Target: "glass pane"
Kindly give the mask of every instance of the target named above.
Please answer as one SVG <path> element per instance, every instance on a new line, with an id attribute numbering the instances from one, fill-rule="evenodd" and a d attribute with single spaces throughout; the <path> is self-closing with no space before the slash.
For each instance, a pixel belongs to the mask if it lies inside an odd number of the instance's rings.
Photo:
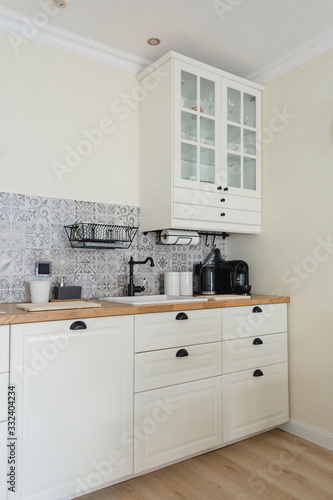
<path id="1" fill-rule="evenodd" d="M 240 91 L 230 88 L 228 88 L 228 92 L 227 97 L 228 100 L 227 104 L 228 114 L 227 120 L 230 121 L 237 123 L 240 123 L 241 109 L 241 95 Z"/>
<path id="2" fill-rule="evenodd" d="M 181 114 L 181 138 L 186 140 L 197 141 L 197 116 L 193 114 L 182 111 Z"/>
<path id="3" fill-rule="evenodd" d="M 197 76 L 187 72 L 181 70 L 181 106 L 190 109 L 193 107 L 197 106 Z"/>
<path id="4" fill-rule="evenodd" d="M 236 126 L 230 125 L 228 125 L 227 130 L 227 148 L 230 150 L 241 152 L 241 128 Z"/>
<path id="5" fill-rule="evenodd" d="M 249 130 L 244 129 L 243 134 L 243 149 L 244 153 L 255 155 L 256 153 L 256 132 Z"/>
<path id="6" fill-rule="evenodd" d="M 200 149 L 200 181 L 208 183 L 215 183 L 215 150 L 202 147 Z"/>
<path id="7" fill-rule="evenodd" d="M 247 158 L 244 157 L 244 188 L 247 189 L 255 190 L 256 188 L 256 161 L 255 159 Z"/>
<path id="8" fill-rule="evenodd" d="M 228 153 L 227 164 L 227 182 L 228 186 L 240 188 L 241 186 L 241 157 L 237 155 L 229 154 Z"/>
<path id="9" fill-rule="evenodd" d="M 200 105 L 204 113 L 215 116 L 215 82 L 202 78 L 200 80 Z"/>
<path id="10" fill-rule="evenodd" d="M 206 144 L 214 146 L 215 144 L 215 120 L 203 117 L 200 117 L 200 142 Z"/>
<path id="11" fill-rule="evenodd" d="M 197 181 L 197 147 L 193 145 L 182 143 L 181 146 L 181 178 L 183 179 Z"/>
<path id="12" fill-rule="evenodd" d="M 256 97 L 253 96 L 248 94 L 244 93 L 244 117 L 243 119 L 244 125 L 255 127 L 256 125 Z"/>

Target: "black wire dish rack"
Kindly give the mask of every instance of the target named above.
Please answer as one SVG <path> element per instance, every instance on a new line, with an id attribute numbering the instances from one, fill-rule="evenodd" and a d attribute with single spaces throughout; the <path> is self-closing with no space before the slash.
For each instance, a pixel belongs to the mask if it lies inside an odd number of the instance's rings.
<path id="1" fill-rule="evenodd" d="M 84 223 L 74 223 L 76 224 L 64 226 L 72 248 L 121 248 L 125 249 L 129 248 L 137 232 L 138 227 L 130 226 L 107 225 L 103 224 Z"/>

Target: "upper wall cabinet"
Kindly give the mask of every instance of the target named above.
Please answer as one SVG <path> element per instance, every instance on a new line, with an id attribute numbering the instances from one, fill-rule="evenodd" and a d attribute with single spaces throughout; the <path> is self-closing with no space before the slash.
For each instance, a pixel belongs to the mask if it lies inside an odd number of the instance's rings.
<path id="1" fill-rule="evenodd" d="M 259 233 L 261 220 L 261 168 L 257 145 L 260 134 L 260 111 L 261 87 L 257 85 L 175 53 L 170 52 L 138 76 L 140 83 L 140 189 L 141 231 L 150 231 L 170 228 L 220 232 Z"/>

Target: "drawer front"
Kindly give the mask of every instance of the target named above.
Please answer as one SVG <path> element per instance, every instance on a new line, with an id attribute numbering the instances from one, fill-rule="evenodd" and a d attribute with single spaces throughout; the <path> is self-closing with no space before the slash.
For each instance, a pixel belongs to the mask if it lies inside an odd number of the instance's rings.
<path id="1" fill-rule="evenodd" d="M 8 415 L 7 409 L 8 395 L 8 387 L 9 377 L 8 373 L 2 373 L 4 374 L 0 374 L 0 422 L 5 421 L 7 421 Z"/>
<path id="2" fill-rule="evenodd" d="M 0 326 L 0 373 L 7 372 L 9 371 L 9 326 L 7 325 L 2 325 L 4 326 Z"/>
<path id="3" fill-rule="evenodd" d="M 199 206 L 181 203 L 174 203 L 174 218 L 179 219 L 202 221 L 213 221 L 221 223 L 247 224 L 256 225 L 261 225 L 261 213 L 256 211 L 238 210 L 226 208 L 219 208 L 203 206 Z"/>
<path id="4" fill-rule="evenodd" d="M 187 346 L 159 351 L 154 351 L 135 354 L 135 392 L 138 392 L 201 379 L 219 375 L 221 375 L 221 342 Z"/>
<path id="5" fill-rule="evenodd" d="M 176 187 L 174 190 L 174 202 L 198 206 L 206 206 L 220 208 L 229 208 L 238 210 L 261 211 L 261 202 L 260 198 L 251 198 L 242 196 L 238 196 L 222 193 L 204 191 L 180 188 Z"/>
<path id="6" fill-rule="evenodd" d="M 177 312 L 167 312 L 135 315 L 135 351 L 140 352 L 181 346 L 220 341 L 221 339 L 221 309 L 196 310 Z M 176 319 L 185 314 L 188 319 Z"/>
<path id="7" fill-rule="evenodd" d="M 254 370 L 248 370 L 223 376 L 223 436 L 224 442 L 227 442 L 245 437 L 257 432 L 263 431 L 281 424 L 288 421 L 288 372 L 287 363 L 283 363 L 269 366 L 261 367 L 262 376 L 254 376 Z"/>
<path id="8" fill-rule="evenodd" d="M 87 328 L 82 331 L 87 332 L 90 330 L 112 328 L 120 328 L 133 326 L 133 316 L 131 315 L 125 316 L 102 317 L 98 318 L 81 318 L 65 320 L 20 324 L 13 325 L 11 328 L 12 336 L 18 333 L 35 335 L 49 333 L 47 334 L 68 333 L 74 333 L 71 327 L 74 323 L 82 321 Z"/>
<path id="9" fill-rule="evenodd" d="M 135 452 L 134 463 L 134 472 L 138 473 L 183 458 L 191 454 L 197 453 L 222 445 L 222 389 L 221 376 L 140 393 L 135 395 L 135 415 L 134 426 L 135 430 L 134 443 Z"/>
<path id="10" fill-rule="evenodd" d="M 257 306 L 242 306 L 231 308 L 226 308 L 222 309 L 222 340 L 227 340 L 243 338 L 274 333 L 282 333 L 287 331 L 287 306 L 284 302 L 283 304 L 268 304 Z"/>
<path id="11" fill-rule="evenodd" d="M 0 496 L 1 500 L 7 500 L 7 423 L 3 421 L 0 425 Z"/>
<path id="12" fill-rule="evenodd" d="M 242 339 L 223 341 L 223 373 L 231 373 L 236 371 L 245 370 L 271 364 L 286 362 L 288 357 L 287 350 L 287 333 L 282 333 L 278 334 L 264 335 L 260 337 L 249 337 Z"/>

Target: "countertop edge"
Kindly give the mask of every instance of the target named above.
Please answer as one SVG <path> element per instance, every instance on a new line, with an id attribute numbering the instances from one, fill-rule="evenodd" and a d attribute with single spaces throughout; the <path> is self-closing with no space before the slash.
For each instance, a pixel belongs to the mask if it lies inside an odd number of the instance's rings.
<path id="1" fill-rule="evenodd" d="M 58 321 L 71 319 L 90 318 L 130 315 L 187 310 L 195 310 L 217 308 L 233 307 L 270 304 L 286 303 L 290 303 L 290 297 L 286 296 L 252 295 L 249 299 L 210 300 L 201 302 L 189 303 L 189 302 L 170 304 L 138 305 L 132 305 L 113 302 L 114 303 L 96 299 L 92 299 L 89 301 L 101 303 L 101 308 L 81 309 L 74 309 L 50 311 L 28 312 L 17 308 L 15 304 L 1 304 L 0 307 L 6 313 L 0 315 L 0 325 L 9 325 L 27 323 L 33 323 L 51 321 Z"/>

